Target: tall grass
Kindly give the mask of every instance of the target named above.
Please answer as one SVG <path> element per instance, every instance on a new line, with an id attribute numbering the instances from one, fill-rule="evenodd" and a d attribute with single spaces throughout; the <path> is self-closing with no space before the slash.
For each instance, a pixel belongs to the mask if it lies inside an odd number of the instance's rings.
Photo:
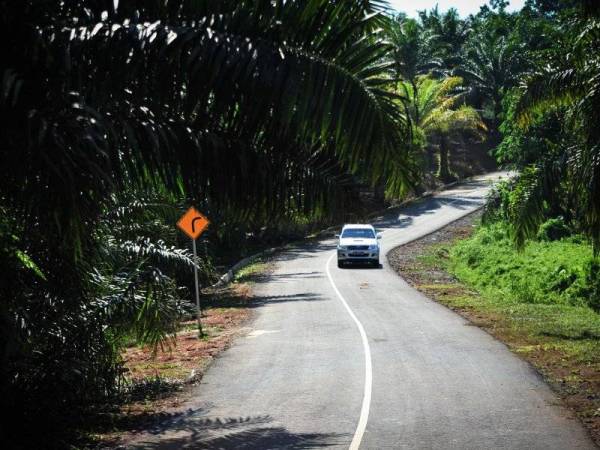
<path id="1" fill-rule="evenodd" d="M 577 237 L 573 237 L 557 241 L 529 241 L 522 251 L 515 250 L 505 225 L 500 222 L 479 228 L 472 238 L 458 243 L 452 250 L 452 270 L 462 279 L 482 290 L 501 295 L 507 302 L 545 304 L 554 305 L 559 304 L 577 306 L 594 306 L 597 300 L 592 295 L 589 277 L 594 261 L 591 246 Z"/>

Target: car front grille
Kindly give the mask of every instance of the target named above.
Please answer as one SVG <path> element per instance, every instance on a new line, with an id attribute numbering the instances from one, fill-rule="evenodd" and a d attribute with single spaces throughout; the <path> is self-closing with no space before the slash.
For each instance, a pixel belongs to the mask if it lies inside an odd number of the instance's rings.
<path id="1" fill-rule="evenodd" d="M 349 248 L 347 249 L 352 250 L 368 250 L 369 246 L 367 245 L 351 245 L 347 247 Z"/>

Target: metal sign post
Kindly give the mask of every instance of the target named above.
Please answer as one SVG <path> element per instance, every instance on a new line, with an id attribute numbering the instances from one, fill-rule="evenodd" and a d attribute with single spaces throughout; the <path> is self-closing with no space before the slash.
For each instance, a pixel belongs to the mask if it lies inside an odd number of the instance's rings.
<path id="1" fill-rule="evenodd" d="M 191 207 L 180 219 L 177 223 L 178 227 L 191 238 L 193 250 L 194 270 L 194 280 L 196 303 L 198 330 L 198 334 L 201 339 L 204 336 L 201 323 L 201 316 L 202 312 L 200 303 L 198 274 L 198 261 L 196 245 L 196 240 L 208 226 L 210 224 L 209 220 L 193 207 Z"/>
<path id="2" fill-rule="evenodd" d="M 197 318 L 198 328 L 198 335 L 201 339 L 204 335 L 202 328 L 201 319 L 202 312 L 200 302 L 199 292 L 198 273 L 198 263 L 196 247 L 196 240 L 192 238 L 194 263 L 195 263 L 194 268 L 195 291 L 196 301 Z"/>

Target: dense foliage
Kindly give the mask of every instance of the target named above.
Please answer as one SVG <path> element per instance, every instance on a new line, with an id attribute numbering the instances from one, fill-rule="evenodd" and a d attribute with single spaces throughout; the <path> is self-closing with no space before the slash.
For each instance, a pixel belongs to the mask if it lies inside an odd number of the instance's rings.
<path id="1" fill-rule="evenodd" d="M 466 105 L 464 101 L 463 80 L 459 77 L 449 76 L 439 80 L 428 76 L 417 76 L 411 81 L 399 81 L 397 89 L 408 102 L 404 102 L 407 117 L 411 120 L 413 146 L 421 150 L 436 142 L 439 148 L 438 169 L 437 177 L 442 181 L 447 182 L 453 179 L 450 168 L 449 149 L 452 139 L 460 139 L 466 137 L 469 133 L 481 139 L 485 138 L 486 127 L 477 111 L 471 106 Z"/>
<path id="2" fill-rule="evenodd" d="M 31 2 L 2 1 L 1 33 L 6 50 L 2 64 L 0 183 L 0 227 L 2 282 L 0 320 L 0 394 L 12 420 L 3 423 L 2 437 L 14 443 L 24 438 L 44 439 L 77 425 L 83 411 L 115 394 L 120 378 L 120 343 L 131 335 L 141 343 L 157 344 L 174 331 L 176 319 L 185 312 L 186 282 L 194 262 L 172 226 L 184 205 L 194 202 L 224 231 L 243 221 L 257 227 L 298 213 L 312 218 L 334 213 L 348 201 L 347 185 L 356 176 L 368 183 L 385 182 L 388 192 L 400 195 L 413 184 L 406 118 L 386 84 L 391 82 L 389 63 L 384 57 L 389 47 L 380 36 L 382 4 L 376 1 L 223 1 L 117 2 L 111 1 Z M 34 425 L 38 431 L 33 435 L 23 431 Z"/>
<path id="3" fill-rule="evenodd" d="M 598 281 L 590 282 L 591 266 L 595 264 L 591 247 L 585 243 L 581 236 L 570 236 L 569 230 L 560 221 L 552 220 L 547 222 L 541 227 L 539 239 L 535 242 L 529 242 L 522 252 L 517 252 L 512 244 L 510 234 L 505 223 L 499 222 L 480 228 L 474 237 L 457 245 L 453 250 L 456 264 L 455 270 L 464 279 L 482 291 L 494 290 L 494 295 L 504 298 L 507 303 L 563 305 L 600 309 L 599 299 L 596 295 L 599 288 Z M 600 338 L 600 328 L 596 331 Z"/>
<path id="4" fill-rule="evenodd" d="M 385 0 L 181 0 L 134 2 L 111 0 L 77 0 L 68 2 L 0 0 L 0 32 L 4 45 L 1 71 L 0 228 L 0 393 L 12 419 L 3 423 L 1 437 L 24 446 L 65 446 L 65 440 L 95 406 L 113 400 L 122 385 L 121 349 L 126 340 L 160 346 L 176 329 L 177 321 L 190 311 L 190 272 L 199 265 L 203 285 L 214 277 L 214 261 L 238 256 L 242 247 L 289 229 L 301 229 L 343 219 L 361 202 L 361 190 L 391 199 L 484 169 L 498 163 L 519 168 L 520 176 L 497 190 L 490 203 L 487 218 L 508 223 L 510 236 L 522 247 L 527 239 L 559 239 L 576 233 L 600 243 L 599 36 L 597 5 L 590 1 L 528 0 L 522 12 L 507 13 L 505 1 L 493 0 L 476 15 L 461 19 L 456 11 L 424 10 L 416 20 L 390 9 Z M 215 224 L 204 237 L 200 260 L 195 262 L 173 223 L 189 203 L 199 207 Z M 597 263 L 589 263 L 587 278 L 598 275 Z M 40 432 L 33 435 L 24 432 L 34 423 Z"/>
<path id="5" fill-rule="evenodd" d="M 597 252 L 600 241 L 600 135 L 598 130 L 599 110 L 600 63 L 597 50 L 600 43 L 600 9 L 595 2 L 574 2 L 564 5 L 546 6 L 533 21 L 546 27 L 551 23 L 562 33 L 533 52 L 539 62 L 524 73 L 522 86 L 508 94 L 504 100 L 506 112 L 501 130 L 505 136 L 496 154 L 502 162 L 511 162 L 522 171 L 507 197 L 510 211 L 508 218 L 513 226 L 513 235 L 517 243 L 522 246 L 527 238 L 535 237 L 541 224 L 548 219 L 561 217 L 575 232 L 582 232 L 591 239 Z"/>

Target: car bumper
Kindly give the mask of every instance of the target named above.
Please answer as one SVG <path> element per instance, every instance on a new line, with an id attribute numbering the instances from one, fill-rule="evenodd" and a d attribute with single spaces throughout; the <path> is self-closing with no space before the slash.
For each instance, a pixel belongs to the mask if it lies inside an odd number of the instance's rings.
<path id="1" fill-rule="evenodd" d="M 379 260 L 379 251 L 372 251 L 368 250 L 362 251 L 357 251 L 337 250 L 337 257 L 338 261 L 353 262 L 370 261 Z"/>

